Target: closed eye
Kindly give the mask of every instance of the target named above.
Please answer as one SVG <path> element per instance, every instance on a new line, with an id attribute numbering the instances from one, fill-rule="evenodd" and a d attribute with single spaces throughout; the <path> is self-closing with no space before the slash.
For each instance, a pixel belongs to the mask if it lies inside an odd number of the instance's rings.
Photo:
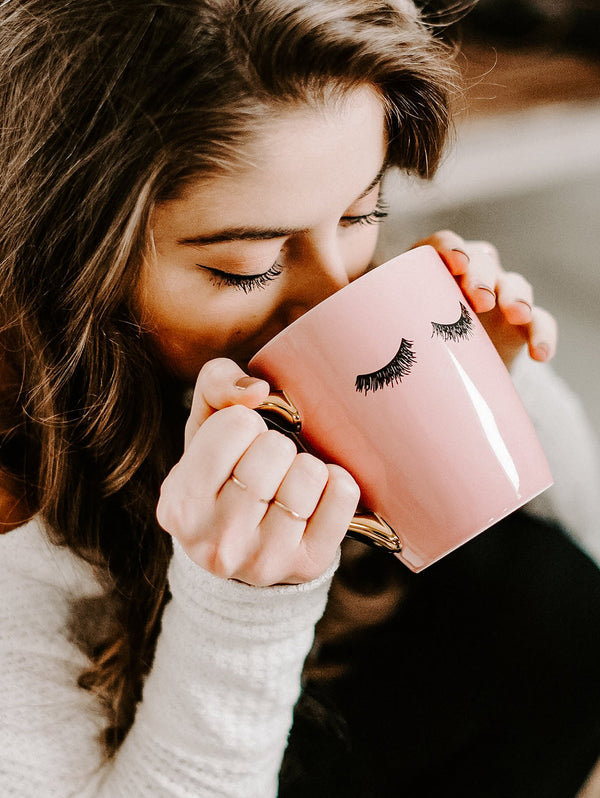
<path id="1" fill-rule="evenodd" d="M 460 303 L 461 313 L 459 318 L 456 322 L 448 324 L 441 324 L 432 322 L 432 329 L 433 327 L 432 337 L 436 336 L 440 337 L 446 342 L 451 340 L 457 342 L 461 340 L 469 338 L 473 333 L 473 320 L 466 306 L 462 302 Z"/>
<path id="2" fill-rule="evenodd" d="M 403 378 L 411 372 L 413 366 L 416 362 L 416 356 L 413 350 L 413 342 L 403 338 L 399 349 L 395 356 L 387 365 L 376 371 L 371 373 L 358 375 L 355 382 L 355 388 L 357 392 L 361 392 L 366 395 L 369 391 L 375 391 L 390 385 L 401 383 Z"/>
<path id="3" fill-rule="evenodd" d="M 355 225 L 376 224 L 383 222 L 388 216 L 387 206 L 380 195 L 377 200 L 374 210 L 369 213 L 360 215 L 346 215 L 340 218 L 340 225 L 343 227 L 350 227 Z"/>

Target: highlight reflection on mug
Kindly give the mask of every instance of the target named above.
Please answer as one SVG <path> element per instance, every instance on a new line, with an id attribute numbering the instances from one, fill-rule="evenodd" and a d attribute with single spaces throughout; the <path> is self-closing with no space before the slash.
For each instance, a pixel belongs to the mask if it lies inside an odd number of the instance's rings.
<path id="1" fill-rule="evenodd" d="M 417 361 L 413 342 L 403 338 L 397 352 L 390 362 L 376 371 L 370 373 L 357 375 L 355 383 L 355 390 L 367 395 L 369 391 L 375 391 L 391 385 L 401 383 L 403 378 L 409 375 Z M 445 342 L 452 341 L 456 342 L 467 339 L 472 335 L 472 318 L 467 307 L 461 301 L 460 306 L 460 315 L 457 321 L 447 324 L 432 322 L 432 337 L 439 337 Z"/>

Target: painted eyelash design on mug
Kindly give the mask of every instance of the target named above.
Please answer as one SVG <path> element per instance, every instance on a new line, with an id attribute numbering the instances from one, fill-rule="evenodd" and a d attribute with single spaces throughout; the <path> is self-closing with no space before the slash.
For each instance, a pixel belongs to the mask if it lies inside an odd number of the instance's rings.
<path id="1" fill-rule="evenodd" d="M 416 356 L 413 349 L 413 342 L 403 338 L 398 351 L 392 360 L 385 366 L 375 372 L 358 375 L 355 381 L 355 388 L 357 392 L 361 392 L 366 395 L 369 391 L 375 391 L 390 385 L 401 383 L 403 378 L 409 374 L 417 360 Z"/>
<path id="2" fill-rule="evenodd" d="M 403 338 L 399 350 L 391 361 L 385 366 L 375 372 L 358 375 L 355 381 L 355 388 L 357 392 L 367 394 L 391 385 L 401 383 L 403 378 L 409 375 L 417 359 L 413 347 L 413 342 Z M 472 318 L 467 307 L 461 301 L 460 306 L 461 310 L 459 318 L 456 322 L 445 324 L 431 322 L 433 330 L 432 337 L 436 336 L 442 338 L 444 342 L 465 340 L 473 334 L 473 323 Z"/>
<path id="3" fill-rule="evenodd" d="M 459 319 L 455 323 L 445 324 L 431 322 L 433 330 L 432 337 L 437 336 L 441 338 L 446 342 L 451 341 L 457 342 L 470 337 L 473 333 L 473 322 L 470 314 L 466 306 L 461 301 L 460 305 L 461 311 Z"/>

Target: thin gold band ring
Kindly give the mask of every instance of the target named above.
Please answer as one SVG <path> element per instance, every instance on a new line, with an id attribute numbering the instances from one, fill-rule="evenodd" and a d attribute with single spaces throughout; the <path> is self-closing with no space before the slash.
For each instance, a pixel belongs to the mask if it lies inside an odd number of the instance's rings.
<path id="1" fill-rule="evenodd" d="M 268 500 L 258 497 L 255 498 L 262 503 L 275 505 L 294 519 L 306 523 L 309 518 L 304 517 L 282 502 L 276 499 Z M 241 480 L 234 474 L 232 473 L 229 478 L 237 487 L 244 491 L 248 490 L 248 485 Z"/>
<path id="2" fill-rule="evenodd" d="M 244 491 L 248 490 L 248 485 L 241 480 L 232 473 L 229 479 L 239 488 Z M 266 504 L 270 504 L 270 500 L 264 499 L 257 496 L 256 499 L 260 502 Z"/>
<path id="3" fill-rule="evenodd" d="M 308 518 L 302 516 L 291 508 L 286 505 L 282 502 L 274 498 L 271 503 L 271 504 L 275 505 L 295 519 L 301 521 L 305 523 L 308 521 Z"/>

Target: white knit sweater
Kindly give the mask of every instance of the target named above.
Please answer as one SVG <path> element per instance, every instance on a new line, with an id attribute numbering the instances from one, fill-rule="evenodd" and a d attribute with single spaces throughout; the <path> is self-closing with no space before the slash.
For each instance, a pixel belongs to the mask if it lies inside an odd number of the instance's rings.
<path id="1" fill-rule="evenodd" d="M 98 738 L 105 719 L 92 696 L 76 686 L 77 678 L 87 663 L 84 656 L 68 637 L 67 622 L 72 600 L 97 594 L 100 588 L 87 565 L 48 542 L 42 522 L 37 519 L 0 538 L 0 794 L 4 798 L 220 798 L 271 798 L 277 794 L 277 776 L 299 690 L 302 665 L 313 639 L 313 627 L 323 611 L 333 570 L 309 585 L 268 588 L 255 588 L 215 577 L 194 565 L 177 546 L 169 571 L 172 599 L 165 611 L 154 663 L 132 729 L 113 760 L 103 764 Z M 549 455 L 557 483 L 537 509 L 564 522 L 585 549 L 600 553 L 600 544 L 591 531 L 598 517 L 598 466 L 593 453 L 589 429 L 576 399 L 547 367 L 522 364 L 516 370 L 517 382 Z"/>

